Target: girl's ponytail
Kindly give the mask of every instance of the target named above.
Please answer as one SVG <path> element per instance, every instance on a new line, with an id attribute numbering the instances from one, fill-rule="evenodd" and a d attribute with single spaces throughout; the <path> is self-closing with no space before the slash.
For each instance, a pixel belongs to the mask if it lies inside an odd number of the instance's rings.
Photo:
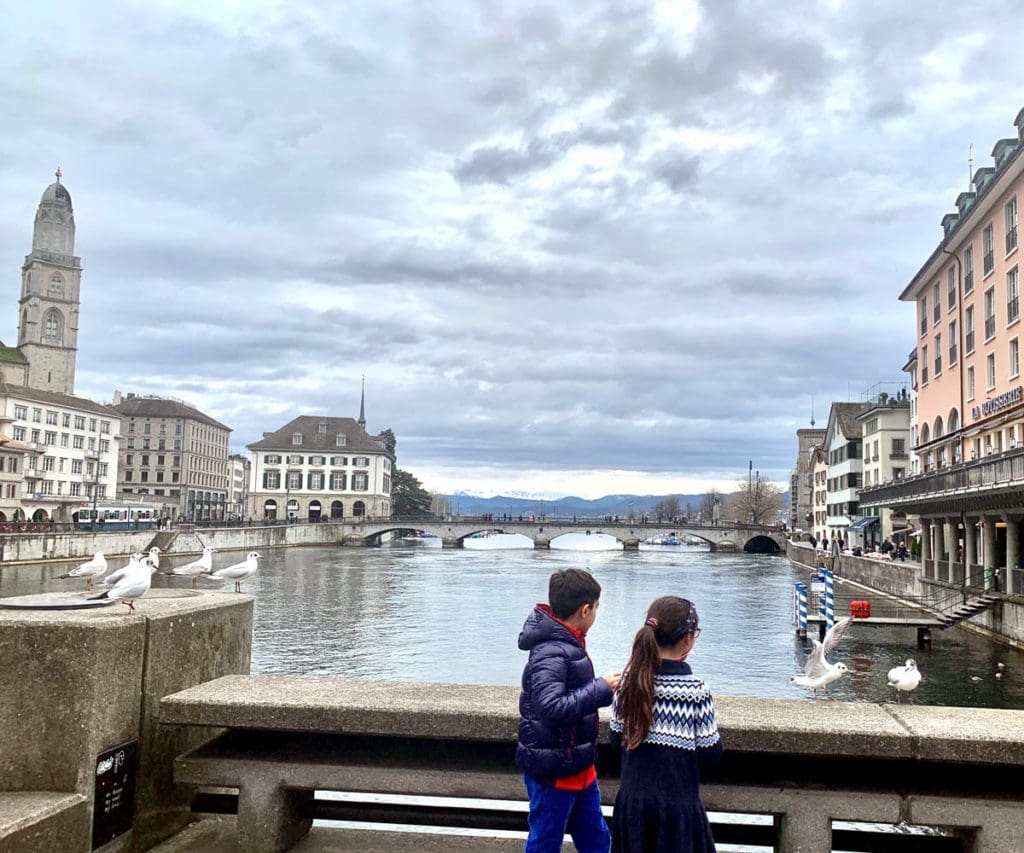
<path id="1" fill-rule="evenodd" d="M 627 749 L 634 749 L 644 742 L 652 726 L 655 696 L 654 676 L 660 667 L 660 648 L 673 646 L 685 636 L 699 631 L 696 609 L 689 600 L 674 596 L 666 596 L 655 600 L 649 608 L 644 626 L 636 633 L 629 662 L 616 697 L 617 714 L 621 721 L 623 741 Z"/>
<path id="2" fill-rule="evenodd" d="M 659 649 L 655 636 L 657 621 L 650 617 L 635 636 L 630 659 L 617 699 L 618 712 L 623 724 L 623 740 L 627 748 L 637 748 L 646 737 L 653 719 L 654 690 L 654 675 L 659 663 Z"/>

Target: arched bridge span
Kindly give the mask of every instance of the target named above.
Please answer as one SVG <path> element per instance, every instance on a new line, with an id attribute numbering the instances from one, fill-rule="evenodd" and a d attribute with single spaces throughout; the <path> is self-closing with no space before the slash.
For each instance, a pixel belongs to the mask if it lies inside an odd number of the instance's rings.
<path id="1" fill-rule="evenodd" d="M 351 519 L 337 525 L 344 542 L 351 544 L 374 544 L 385 534 L 399 531 L 414 530 L 431 534 L 441 539 L 444 547 L 459 548 L 467 538 L 477 533 L 488 531 L 522 534 L 533 542 L 535 548 L 548 548 L 553 540 L 566 534 L 603 534 L 611 536 L 621 542 L 626 550 L 637 550 L 641 542 L 659 535 L 691 536 L 707 542 L 712 550 L 744 551 L 762 553 L 778 553 L 785 550 L 785 533 L 778 527 L 751 525 L 640 524 L 568 521 L 558 520 L 514 521 L 480 518 L 454 518 L 449 520 L 407 519 L 366 519 Z"/>

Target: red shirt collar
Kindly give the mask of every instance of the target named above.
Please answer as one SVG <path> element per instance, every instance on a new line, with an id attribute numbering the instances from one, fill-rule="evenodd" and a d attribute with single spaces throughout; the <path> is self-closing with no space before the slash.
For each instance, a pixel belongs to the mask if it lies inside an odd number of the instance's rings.
<path id="1" fill-rule="evenodd" d="M 537 605 L 537 609 L 542 612 L 554 621 L 560 624 L 567 629 L 585 650 L 586 644 L 586 635 L 582 632 L 568 624 L 554 615 L 549 605 L 541 603 Z"/>

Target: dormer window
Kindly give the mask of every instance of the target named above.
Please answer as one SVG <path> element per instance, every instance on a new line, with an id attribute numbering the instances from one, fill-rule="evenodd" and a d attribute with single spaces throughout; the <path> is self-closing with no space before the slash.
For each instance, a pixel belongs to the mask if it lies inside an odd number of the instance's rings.
<path id="1" fill-rule="evenodd" d="M 318 434 L 326 434 L 328 426 L 326 422 L 322 422 L 318 424 Z"/>
<path id="2" fill-rule="evenodd" d="M 346 446 L 347 442 L 347 438 L 345 434 L 341 433 L 336 435 L 336 447 L 342 447 Z"/>
<path id="3" fill-rule="evenodd" d="M 292 433 L 292 445 L 302 445 L 303 439 L 302 433 Z"/>

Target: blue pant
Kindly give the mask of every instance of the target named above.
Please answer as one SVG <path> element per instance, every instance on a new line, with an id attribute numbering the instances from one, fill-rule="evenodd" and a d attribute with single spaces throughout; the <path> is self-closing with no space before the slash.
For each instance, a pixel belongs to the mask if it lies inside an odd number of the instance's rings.
<path id="1" fill-rule="evenodd" d="M 530 830 L 524 853 L 560 853 L 564 836 L 568 831 L 579 853 L 608 853 L 611 841 L 609 830 L 601 810 L 600 792 L 596 781 L 583 791 L 560 790 L 524 775 L 530 805 L 529 824 Z"/>

